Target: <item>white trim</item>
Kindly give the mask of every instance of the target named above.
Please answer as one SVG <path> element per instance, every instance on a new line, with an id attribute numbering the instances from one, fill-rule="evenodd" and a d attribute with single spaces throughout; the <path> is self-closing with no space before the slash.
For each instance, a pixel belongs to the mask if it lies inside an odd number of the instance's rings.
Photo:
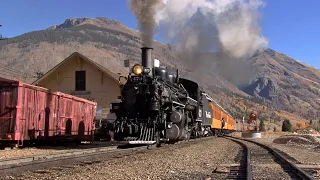
<path id="1" fill-rule="evenodd" d="M 172 103 L 179 105 L 183 107 L 184 107 L 186 106 L 182 104 L 175 101 L 172 101 Z"/>
<path id="2" fill-rule="evenodd" d="M 129 144 L 146 144 L 151 145 L 156 143 L 156 141 L 129 141 Z"/>

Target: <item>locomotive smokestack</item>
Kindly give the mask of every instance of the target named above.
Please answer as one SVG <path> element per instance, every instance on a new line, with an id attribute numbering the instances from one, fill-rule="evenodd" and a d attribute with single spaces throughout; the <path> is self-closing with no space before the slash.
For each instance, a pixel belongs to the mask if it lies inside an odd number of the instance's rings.
<path id="1" fill-rule="evenodd" d="M 152 59 L 152 52 L 153 48 L 145 47 L 143 47 L 141 48 L 142 52 L 141 56 L 142 60 L 142 66 L 146 67 L 144 68 L 148 68 L 152 71 L 153 66 L 154 68 L 154 63 Z"/>

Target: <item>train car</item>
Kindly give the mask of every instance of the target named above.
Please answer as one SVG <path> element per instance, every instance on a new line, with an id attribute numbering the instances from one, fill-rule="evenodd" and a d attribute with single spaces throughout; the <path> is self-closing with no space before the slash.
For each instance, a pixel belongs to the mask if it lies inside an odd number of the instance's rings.
<path id="1" fill-rule="evenodd" d="M 207 94 L 205 93 L 201 93 L 210 101 L 208 102 L 212 112 L 212 119 L 211 130 L 214 135 L 216 135 L 220 133 L 222 125 L 222 119 L 223 117 L 225 121 L 225 125 L 223 129 L 224 131 L 224 133 L 229 133 L 235 131 L 236 122 L 232 116 L 224 109 L 214 100 Z"/>
<path id="2" fill-rule="evenodd" d="M 59 92 L 17 81 L 0 78 L 0 145 L 2 148 L 8 145 L 24 146 L 26 143 L 43 142 L 49 143 L 63 141 L 87 141 L 92 140 L 94 131 L 94 119 L 96 112 L 96 107 L 97 103 L 92 101 Z"/>

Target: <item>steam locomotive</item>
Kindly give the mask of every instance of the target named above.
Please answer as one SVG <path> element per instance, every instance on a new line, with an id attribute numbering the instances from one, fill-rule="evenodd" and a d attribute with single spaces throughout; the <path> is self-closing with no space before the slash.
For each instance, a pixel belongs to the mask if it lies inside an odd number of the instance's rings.
<path id="1" fill-rule="evenodd" d="M 183 78 L 179 78 L 179 73 L 178 69 L 173 73 L 167 70 L 165 67 L 161 66 L 158 60 L 153 61 L 152 56 L 152 48 L 143 47 L 141 57 L 143 65 L 135 64 L 127 78 L 127 82 L 122 88 L 120 99 L 121 103 L 112 103 L 111 112 L 115 113 L 117 117 L 114 125 L 115 131 L 115 140 L 122 141 L 127 141 L 131 144 L 156 144 L 160 146 L 162 142 L 169 142 L 173 143 L 181 140 L 211 135 L 213 132 L 211 127 L 213 110 L 209 102 L 213 101 L 211 97 L 206 94 L 196 82 Z"/>

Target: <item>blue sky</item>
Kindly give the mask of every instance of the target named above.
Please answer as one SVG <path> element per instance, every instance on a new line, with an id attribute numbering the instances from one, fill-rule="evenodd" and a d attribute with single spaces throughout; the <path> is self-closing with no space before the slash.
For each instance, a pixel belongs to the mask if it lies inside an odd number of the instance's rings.
<path id="1" fill-rule="evenodd" d="M 43 29 L 55 24 L 59 24 L 63 23 L 65 19 L 79 17 L 105 17 L 117 20 L 131 28 L 137 29 L 136 20 L 127 7 L 127 0 L 49 0 L 45 1 L 35 0 L 7 0 L 0 3 L 0 24 L 4 26 L 0 28 L 0 34 L 7 37 L 13 37 L 31 31 Z M 277 51 L 313 66 L 320 68 L 320 13 L 319 9 L 320 5 L 320 0 L 309 0 L 305 1 L 299 0 L 265 0 L 266 5 L 262 10 L 262 28 L 264 36 L 269 40 L 269 47 Z"/>

